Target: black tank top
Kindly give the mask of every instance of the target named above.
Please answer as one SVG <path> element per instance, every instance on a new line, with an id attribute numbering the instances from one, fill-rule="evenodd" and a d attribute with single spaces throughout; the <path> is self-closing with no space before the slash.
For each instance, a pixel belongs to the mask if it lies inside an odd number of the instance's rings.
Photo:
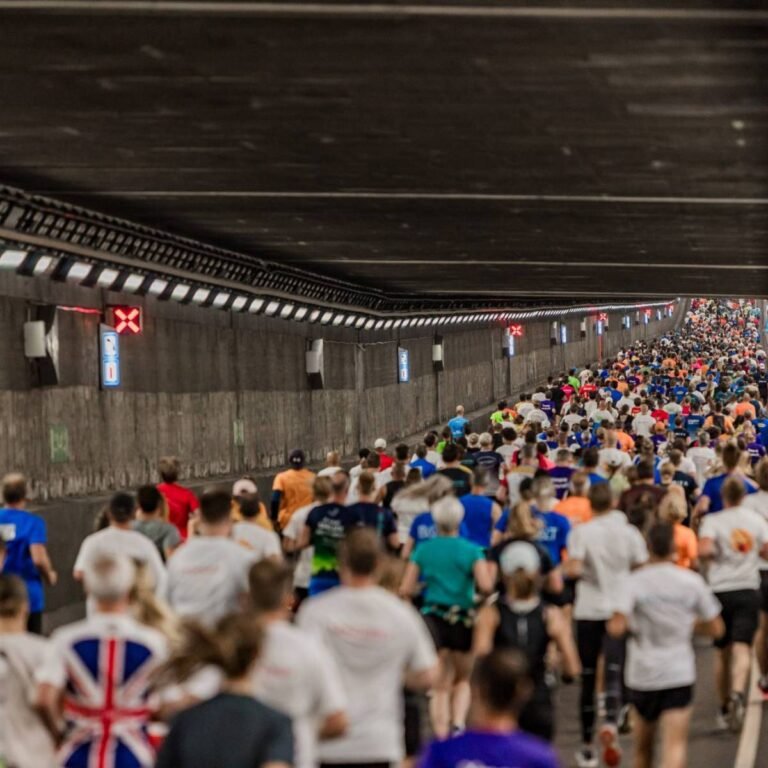
<path id="1" fill-rule="evenodd" d="M 545 673 L 545 658 L 550 638 L 548 634 L 544 613 L 544 608 L 541 602 L 527 611 L 514 609 L 504 600 L 500 600 L 495 604 L 499 614 L 499 622 L 494 639 L 494 647 L 498 649 L 513 648 L 518 650 L 525 654 L 528 660 L 531 675 L 535 683 L 543 682 Z"/>

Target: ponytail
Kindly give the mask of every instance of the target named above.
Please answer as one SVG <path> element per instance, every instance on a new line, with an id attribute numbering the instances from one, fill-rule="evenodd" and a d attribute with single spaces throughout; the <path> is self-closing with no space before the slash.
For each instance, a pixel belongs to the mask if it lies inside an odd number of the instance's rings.
<path id="1" fill-rule="evenodd" d="M 203 667 L 211 665 L 219 668 L 227 679 L 238 679 L 246 674 L 260 654 L 263 643 L 264 629 L 259 619 L 252 615 L 232 614 L 221 619 L 214 628 L 208 628 L 196 622 L 184 623 L 182 639 L 178 650 L 158 671 L 155 682 L 157 686 L 182 682 L 188 679 Z"/>

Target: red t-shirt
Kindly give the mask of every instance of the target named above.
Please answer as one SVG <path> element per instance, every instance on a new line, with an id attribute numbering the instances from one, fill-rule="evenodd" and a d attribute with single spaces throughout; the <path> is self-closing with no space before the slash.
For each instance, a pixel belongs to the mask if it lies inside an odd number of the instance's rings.
<path id="1" fill-rule="evenodd" d="M 670 414 L 662 409 L 657 409 L 651 412 L 651 416 L 658 421 L 668 422 Z"/>
<path id="2" fill-rule="evenodd" d="M 161 483 L 157 487 L 166 500 L 169 516 L 169 522 L 176 526 L 182 538 L 186 540 L 187 536 L 189 518 L 195 510 L 199 508 L 199 503 L 195 494 L 190 490 L 175 483 Z"/>
<path id="3" fill-rule="evenodd" d="M 394 463 L 394 459 L 390 456 L 384 453 L 379 454 L 380 464 L 379 471 L 383 471 L 391 467 Z"/>

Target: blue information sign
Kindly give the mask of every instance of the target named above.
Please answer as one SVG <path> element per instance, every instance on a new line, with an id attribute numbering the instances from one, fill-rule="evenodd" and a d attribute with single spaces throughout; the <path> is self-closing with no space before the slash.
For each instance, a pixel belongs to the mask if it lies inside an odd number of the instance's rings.
<path id="1" fill-rule="evenodd" d="M 409 352 L 406 348 L 398 348 L 398 379 L 399 383 L 408 383 L 410 379 Z"/>
<path id="2" fill-rule="evenodd" d="M 106 326 L 100 326 L 101 385 L 105 388 L 115 388 L 120 386 L 121 382 L 120 367 L 119 344 L 119 334 L 113 329 Z"/>

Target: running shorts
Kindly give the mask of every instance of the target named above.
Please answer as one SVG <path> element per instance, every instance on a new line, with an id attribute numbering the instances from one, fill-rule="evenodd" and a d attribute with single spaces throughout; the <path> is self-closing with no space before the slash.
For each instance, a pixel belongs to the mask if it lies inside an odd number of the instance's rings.
<path id="1" fill-rule="evenodd" d="M 425 614 L 424 619 L 437 649 L 443 649 L 461 652 L 469 652 L 472 646 L 473 634 L 473 628 L 462 622 L 451 623 L 442 617 L 432 614 Z"/>
<path id="2" fill-rule="evenodd" d="M 761 602 L 760 593 L 756 590 L 737 590 L 733 591 L 714 593 L 722 607 L 722 617 L 725 624 L 725 635 L 714 642 L 715 647 L 722 649 L 735 642 L 743 643 L 751 645 L 758 627 L 760 603 Z"/>
<path id="3" fill-rule="evenodd" d="M 763 612 L 768 613 L 768 570 L 760 570 L 761 582 L 760 589 L 761 601 L 761 609 Z"/>
<path id="4" fill-rule="evenodd" d="M 644 691 L 630 690 L 628 694 L 629 700 L 645 722 L 656 722 L 665 711 L 685 708 L 691 705 L 693 698 L 693 685 L 653 691 Z"/>

